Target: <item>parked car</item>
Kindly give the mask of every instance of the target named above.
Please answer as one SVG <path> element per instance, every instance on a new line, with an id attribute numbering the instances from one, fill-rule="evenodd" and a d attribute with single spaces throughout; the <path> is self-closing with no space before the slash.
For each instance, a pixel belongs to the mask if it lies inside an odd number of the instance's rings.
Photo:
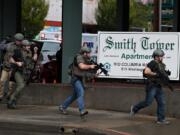
<path id="1" fill-rule="evenodd" d="M 53 59 L 57 58 L 55 57 L 56 53 L 60 48 L 60 46 L 61 42 L 56 40 L 40 40 L 40 42 L 43 42 L 42 46 L 41 51 L 43 58 L 42 62 L 40 63 L 44 64 L 48 62 L 52 59 Z"/>

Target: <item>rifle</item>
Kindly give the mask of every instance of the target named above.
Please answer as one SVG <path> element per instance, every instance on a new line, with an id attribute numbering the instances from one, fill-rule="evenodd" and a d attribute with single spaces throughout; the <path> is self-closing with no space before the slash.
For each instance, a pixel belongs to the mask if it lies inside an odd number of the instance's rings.
<path id="1" fill-rule="evenodd" d="M 14 55 L 11 57 L 17 62 L 25 62 L 23 60 L 22 53 L 20 49 L 15 49 L 14 51 Z M 13 81 L 14 81 L 14 76 L 16 72 L 17 71 L 21 71 L 22 72 L 23 71 L 23 67 L 19 67 L 15 64 L 11 64 L 11 68 L 12 68 L 10 80 Z"/>
<path id="2" fill-rule="evenodd" d="M 105 69 L 103 64 L 101 63 L 99 63 L 99 64 L 95 62 L 92 60 L 90 60 L 91 63 L 97 66 L 95 68 L 96 71 L 100 69 L 102 71 L 99 73 L 102 73 L 106 75 L 107 76 L 109 76 L 108 71 Z"/>
<path id="3" fill-rule="evenodd" d="M 158 69 L 157 74 L 158 79 L 159 78 L 160 83 L 161 83 L 166 86 L 172 91 L 174 91 L 174 89 L 171 85 L 169 81 L 170 81 L 169 76 L 171 73 L 169 70 L 166 70 L 163 72 Z"/>
<path id="4" fill-rule="evenodd" d="M 170 81 L 169 76 L 170 74 L 171 76 L 171 72 L 168 70 L 160 70 L 160 66 L 157 62 L 153 61 L 152 60 L 154 67 L 153 65 L 154 69 L 155 73 L 156 71 L 156 76 L 152 76 L 154 77 L 144 74 L 145 68 L 143 71 L 143 77 L 148 78 L 153 82 L 155 81 L 156 82 L 163 85 L 168 87 L 171 91 L 174 91 L 174 89 L 171 85 L 169 81 Z"/>

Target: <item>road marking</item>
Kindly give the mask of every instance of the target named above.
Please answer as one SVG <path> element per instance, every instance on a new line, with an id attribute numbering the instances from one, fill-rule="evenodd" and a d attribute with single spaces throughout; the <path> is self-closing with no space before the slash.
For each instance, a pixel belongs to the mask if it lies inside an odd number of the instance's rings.
<path id="1" fill-rule="evenodd" d="M 126 132 L 124 132 L 111 129 L 104 129 L 107 131 L 116 133 L 122 135 L 134 135 Z"/>

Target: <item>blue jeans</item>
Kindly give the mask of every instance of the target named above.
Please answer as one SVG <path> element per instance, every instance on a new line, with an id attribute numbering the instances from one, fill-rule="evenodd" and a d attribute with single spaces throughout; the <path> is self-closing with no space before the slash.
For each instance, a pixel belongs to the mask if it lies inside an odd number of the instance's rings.
<path id="1" fill-rule="evenodd" d="M 149 85 L 148 87 L 147 85 L 146 92 L 146 96 L 145 100 L 140 102 L 133 107 L 133 111 L 136 113 L 141 109 L 151 105 L 153 101 L 154 97 L 156 99 L 157 105 L 157 120 L 160 121 L 164 120 L 165 118 L 165 97 L 164 92 L 161 87 L 157 87 L 156 85 Z"/>
<path id="2" fill-rule="evenodd" d="M 70 104 L 77 99 L 78 107 L 79 107 L 79 111 L 82 112 L 84 109 L 84 88 L 82 80 L 76 77 L 72 77 L 71 82 L 73 89 L 73 94 L 67 98 L 64 102 L 62 106 L 63 106 L 64 109 L 67 109 Z"/>

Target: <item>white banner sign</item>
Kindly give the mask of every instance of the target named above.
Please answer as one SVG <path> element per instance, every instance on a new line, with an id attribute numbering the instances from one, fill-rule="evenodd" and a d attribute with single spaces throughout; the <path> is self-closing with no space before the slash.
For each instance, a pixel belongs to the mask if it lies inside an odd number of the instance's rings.
<path id="1" fill-rule="evenodd" d="M 159 32 L 144 33 L 130 32 L 99 32 L 98 35 L 98 62 L 104 64 L 105 68 L 109 71 L 109 78 L 121 78 L 138 79 L 142 79 L 142 71 L 146 65 L 146 64 L 152 60 L 152 54 L 154 50 L 158 49 L 162 49 L 165 53 L 165 57 L 163 61 L 166 65 L 166 68 L 170 70 L 171 74 L 170 79 L 173 80 L 179 80 L 179 33 Z M 106 76 L 102 75 L 100 76 L 104 77 Z"/>

